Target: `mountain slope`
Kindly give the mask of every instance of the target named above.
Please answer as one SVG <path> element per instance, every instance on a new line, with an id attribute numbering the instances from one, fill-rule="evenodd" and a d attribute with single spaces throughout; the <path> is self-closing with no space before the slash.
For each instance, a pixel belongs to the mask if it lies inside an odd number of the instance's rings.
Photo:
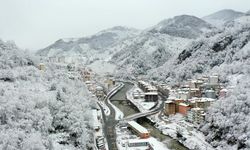
<path id="1" fill-rule="evenodd" d="M 231 21 L 232 21 L 244 15 L 244 13 L 236 11 L 229 9 L 226 9 L 219 11 L 207 16 L 203 17 L 202 19 L 203 19 L 208 22 L 216 26 L 221 26 L 225 23 Z"/>
<path id="2" fill-rule="evenodd" d="M 125 39 L 132 37 L 138 34 L 141 31 L 134 29 L 132 29 L 124 27 L 117 26 L 106 30 L 104 30 L 92 36 L 88 37 L 79 38 L 71 39 L 61 39 L 57 41 L 53 44 L 44 49 L 38 51 L 37 54 L 41 56 L 45 56 L 49 57 L 54 56 L 60 57 L 58 56 L 67 56 L 68 58 L 73 57 L 68 61 L 74 60 L 81 57 L 84 62 L 88 62 L 93 60 L 96 59 L 102 59 L 102 55 L 104 58 L 109 55 L 107 54 L 112 53 L 111 47 L 112 48 L 113 47 Z"/>
<path id="3" fill-rule="evenodd" d="M 186 46 L 190 41 L 190 39 L 181 38 L 179 37 L 175 37 L 164 34 L 158 33 L 144 32 L 135 38 L 131 39 L 126 46 L 122 47 L 120 51 L 115 54 L 112 58 L 111 61 L 118 66 L 116 74 L 117 77 L 122 77 L 128 78 L 141 75 L 146 75 L 148 70 L 159 67 L 162 65 L 172 57 L 180 52 L 182 48 Z"/>
<path id="4" fill-rule="evenodd" d="M 245 13 L 248 15 L 250 15 L 250 10 Z"/>
<path id="5" fill-rule="evenodd" d="M 183 15 L 181 16 L 177 16 L 173 18 L 161 21 L 160 23 L 152 27 L 145 30 L 140 34 L 129 41 L 127 45 L 122 47 L 120 51 L 118 52 L 112 57 L 111 61 L 118 65 L 117 69 L 116 76 L 120 77 L 131 78 L 129 77 L 143 76 L 147 75 L 148 71 L 159 67 L 170 60 L 181 52 L 187 44 L 206 33 L 213 30 L 217 30 L 203 20 L 193 16 Z"/>
<path id="6" fill-rule="evenodd" d="M 249 21 L 249 16 L 244 16 L 234 21 L 227 24 L 223 30 L 214 31 L 207 34 L 203 37 L 193 42 L 183 50 L 180 54 L 175 57 L 170 61 L 165 63 L 163 66 L 153 70 L 148 75 L 156 78 L 159 77 L 163 79 L 169 78 L 167 79 L 174 81 L 180 81 L 184 79 L 192 78 L 196 75 L 212 71 L 214 67 L 215 68 L 223 64 L 227 64 L 232 62 L 233 60 L 232 58 L 249 42 L 250 36 L 249 25 L 250 19 Z"/>
<path id="7" fill-rule="evenodd" d="M 193 16 L 186 15 L 183 15 L 179 16 L 175 16 L 174 18 L 168 19 L 162 21 L 158 24 L 150 29 L 150 32 L 157 33 L 167 34 L 172 36 L 184 38 L 196 38 L 208 30 L 210 30 L 214 27 L 208 23 L 197 17 Z"/>

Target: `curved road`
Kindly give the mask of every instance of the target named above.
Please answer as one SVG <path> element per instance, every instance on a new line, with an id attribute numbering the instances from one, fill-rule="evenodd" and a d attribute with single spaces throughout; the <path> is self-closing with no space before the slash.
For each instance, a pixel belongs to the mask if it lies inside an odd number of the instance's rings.
<path id="1" fill-rule="evenodd" d="M 118 150 L 116 144 L 116 138 L 115 127 L 118 122 L 119 121 L 115 120 L 115 111 L 108 101 L 113 96 L 116 95 L 115 92 L 109 92 L 115 95 L 113 95 L 111 96 L 110 97 L 108 93 L 107 97 L 104 100 L 105 104 L 109 107 L 110 111 L 110 115 L 108 116 L 106 116 L 104 111 L 101 105 L 99 104 L 98 104 L 101 109 L 103 118 L 103 126 L 105 137 L 106 137 L 109 149 L 110 150 Z M 121 89 L 116 92 L 118 92 L 122 92 L 124 88 L 125 89 L 126 89 L 125 84 Z M 118 87 L 117 89 L 119 89 Z M 116 91 L 115 89 L 114 91 Z"/>
<path id="2" fill-rule="evenodd" d="M 98 104 L 101 109 L 103 118 L 103 127 L 105 136 L 107 140 L 108 146 L 110 150 L 118 150 L 116 144 L 116 137 L 115 128 L 119 121 L 115 120 L 115 111 L 108 101 L 109 101 L 110 98 L 119 93 L 119 92 L 124 93 L 125 96 L 128 90 L 126 86 L 128 86 L 125 84 L 121 89 L 116 92 L 110 92 L 104 100 L 105 104 L 109 107 L 110 111 L 110 115 L 108 116 L 106 116 L 104 111 L 101 105 L 99 104 Z M 149 116 L 153 114 L 157 113 L 163 109 L 164 105 L 164 101 L 165 97 L 160 93 L 161 100 L 162 102 L 159 107 L 153 110 L 153 111 L 151 110 L 147 116 Z M 136 118 L 144 117 L 145 116 L 142 112 L 142 116 L 141 117 L 140 112 Z M 117 89 L 119 89 L 118 87 Z M 116 91 L 115 89 L 114 91 Z M 110 96 L 111 95 L 113 96 Z"/>

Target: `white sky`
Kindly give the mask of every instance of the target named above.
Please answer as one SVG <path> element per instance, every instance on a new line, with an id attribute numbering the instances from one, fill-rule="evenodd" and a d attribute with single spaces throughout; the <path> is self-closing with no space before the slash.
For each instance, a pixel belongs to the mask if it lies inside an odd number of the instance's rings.
<path id="1" fill-rule="evenodd" d="M 143 29 L 156 24 L 161 20 L 178 15 L 185 14 L 194 15 L 200 17 L 210 14 L 222 9 L 232 9 L 245 12 L 250 10 L 250 0 L 0 0 L 0 38 L 3 40 L 14 40 L 20 48 L 27 48 L 31 50 L 36 50 L 47 46 L 60 38 L 71 37 L 81 37 L 93 34 L 103 29 L 104 29 L 119 25 Z"/>

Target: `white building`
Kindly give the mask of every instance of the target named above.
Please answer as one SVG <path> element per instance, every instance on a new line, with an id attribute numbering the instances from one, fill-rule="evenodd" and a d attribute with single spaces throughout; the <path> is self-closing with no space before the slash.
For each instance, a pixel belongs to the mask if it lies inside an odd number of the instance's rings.
<path id="1" fill-rule="evenodd" d="M 219 77 L 216 75 L 212 76 L 209 76 L 209 83 L 211 84 L 215 84 L 215 85 L 219 83 Z"/>
<path id="2" fill-rule="evenodd" d="M 188 121 L 195 124 L 199 124 L 203 122 L 205 118 L 205 116 L 204 109 L 200 108 L 196 107 L 198 108 L 192 108 L 189 112 L 188 110 L 187 119 Z"/>

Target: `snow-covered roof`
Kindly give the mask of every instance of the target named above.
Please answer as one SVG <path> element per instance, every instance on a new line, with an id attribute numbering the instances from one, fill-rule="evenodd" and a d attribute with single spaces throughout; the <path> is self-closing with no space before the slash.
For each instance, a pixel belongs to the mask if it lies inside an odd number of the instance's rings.
<path id="1" fill-rule="evenodd" d="M 166 103 L 173 103 L 173 101 L 168 100 L 166 101 L 164 102 Z"/>
<path id="2" fill-rule="evenodd" d="M 156 92 L 149 92 L 145 93 L 145 95 L 158 95 L 158 93 Z"/>
<path id="3" fill-rule="evenodd" d="M 228 90 L 224 88 L 224 89 L 219 90 L 222 92 L 228 92 Z"/>
<path id="4" fill-rule="evenodd" d="M 179 103 L 180 106 L 185 106 L 186 107 L 190 105 L 183 103 Z"/>
<path id="5" fill-rule="evenodd" d="M 169 95 L 168 100 L 175 100 L 177 98 L 174 96 L 170 96 Z"/>
<path id="6" fill-rule="evenodd" d="M 102 90 L 104 89 L 100 86 L 98 86 L 97 85 L 96 90 Z"/>
<path id="7" fill-rule="evenodd" d="M 199 111 L 204 109 L 197 107 L 195 108 L 190 109 L 193 111 Z"/>
<path id="8" fill-rule="evenodd" d="M 136 122 L 134 121 L 129 121 L 128 124 L 132 127 L 139 131 L 141 133 L 149 133 L 149 131 L 145 128 Z"/>

